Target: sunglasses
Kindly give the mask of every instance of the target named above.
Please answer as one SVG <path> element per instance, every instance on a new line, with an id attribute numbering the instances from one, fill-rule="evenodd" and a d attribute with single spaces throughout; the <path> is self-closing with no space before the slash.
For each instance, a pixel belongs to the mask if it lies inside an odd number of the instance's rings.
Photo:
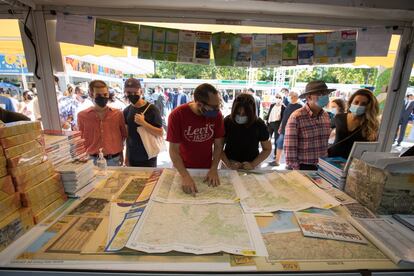
<path id="1" fill-rule="evenodd" d="M 282 99 L 282 97 L 274 97 L 277 99 Z"/>

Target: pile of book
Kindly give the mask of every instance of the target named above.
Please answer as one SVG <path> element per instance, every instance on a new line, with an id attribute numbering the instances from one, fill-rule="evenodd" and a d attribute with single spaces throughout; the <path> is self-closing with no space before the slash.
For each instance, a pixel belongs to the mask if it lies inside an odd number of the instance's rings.
<path id="1" fill-rule="evenodd" d="M 0 162 L 6 162 L 8 175 L 0 179 L 2 190 L 7 191 L 10 196 L 2 202 L 1 208 L 6 208 L 8 212 L 1 211 L 1 216 L 10 215 L 16 216 L 14 212 L 18 211 L 23 213 L 19 218 L 24 218 L 31 217 L 31 223 L 38 223 L 54 211 L 65 202 L 67 197 L 64 192 L 60 177 L 55 171 L 52 163 L 48 161 L 45 152 L 44 141 L 40 123 L 38 122 L 30 122 L 25 121 L 5 124 L 0 127 L 0 137 L 1 151 L 5 158 L 0 158 Z M 21 210 L 21 206 L 26 207 L 26 210 Z M 12 223 L 16 220 L 7 220 Z"/>
<path id="2" fill-rule="evenodd" d="M 86 155 L 86 149 L 84 143 L 84 139 L 81 138 L 81 133 L 78 131 L 66 131 L 44 130 L 45 149 L 49 159 L 56 166 L 70 162 L 73 160 L 85 159 Z"/>
<path id="3" fill-rule="evenodd" d="M 345 185 L 346 179 L 346 173 L 344 170 L 347 160 L 341 157 L 325 157 L 319 158 L 318 169 L 318 174 L 338 189 L 343 190 Z"/>
<path id="4" fill-rule="evenodd" d="M 87 185 L 93 182 L 95 178 L 94 167 L 92 160 L 88 160 L 82 161 L 77 160 L 64 164 L 55 169 L 61 174 L 61 178 L 63 183 L 65 192 L 70 196 L 75 196 L 77 192 L 83 188 Z"/>

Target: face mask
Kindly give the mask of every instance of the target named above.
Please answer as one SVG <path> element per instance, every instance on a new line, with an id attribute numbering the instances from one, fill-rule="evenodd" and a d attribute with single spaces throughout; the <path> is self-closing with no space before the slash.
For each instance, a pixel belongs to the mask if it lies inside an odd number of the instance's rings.
<path id="1" fill-rule="evenodd" d="M 109 99 L 101 96 L 99 96 L 94 99 L 94 100 L 97 105 L 102 108 L 104 108 L 107 104 Z"/>
<path id="2" fill-rule="evenodd" d="M 86 95 L 82 95 L 81 98 L 83 99 L 87 99 L 89 97 Z"/>
<path id="3" fill-rule="evenodd" d="M 203 112 L 202 110 L 202 115 L 208 118 L 213 118 L 217 117 L 219 111 L 217 110 L 204 110 Z"/>
<path id="4" fill-rule="evenodd" d="M 349 109 L 350 112 L 357 116 L 361 116 L 361 115 L 365 114 L 366 108 L 365 106 L 362 106 L 351 104 L 351 107 Z"/>
<path id="5" fill-rule="evenodd" d="M 337 108 L 332 108 L 331 111 L 332 114 L 336 115 L 337 113 Z"/>
<path id="6" fill-rule="evenodd" d="M 236 123 L 239 124 L 243 124 L 247 123 L 248 117 L 246 116 L 236 115 L 235 118 Z"/>
<path id="7" fill-rule="evenodd" d="M 276 104 L 280 104 L 282 101 L 282 99 L 278 98 L 276 98 L 275 101 Z"/>
<path id="8" fill-rule="evenodd" d="M 32 100 L 33 98 L 33 96 L 29 95 L 27 97 L 28 100 Z"/>
<path id="9" fill-rule="evenodd" d="M 289 95 L 287 98 L 288 103 L 291 103 L 292 101 L 291 97 Z"/>
<path id="10" fill-rule="evenodd" d="M 322 95 L 324 96 L 319 96 L 316 104 L 321 108 L 322 108 L 328 105 L 329 101 L 329 96 L 327 95 Z"/>
<path id="11" fill-rule="evenodd" d="M 140 99 L 140 95 L 129 95 L 127 96 L 129 100 L 132 104 L 136 104 L 136 102 Z"/>

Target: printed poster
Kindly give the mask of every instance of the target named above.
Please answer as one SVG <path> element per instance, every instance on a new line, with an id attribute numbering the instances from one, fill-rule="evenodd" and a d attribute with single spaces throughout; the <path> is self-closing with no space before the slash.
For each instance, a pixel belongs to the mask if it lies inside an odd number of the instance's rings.
<path id="1" fill-rule="evenodd" d="M 327 33 L 315 33 L 314 36 L 314 63 L 319 64 L 327 64 L 328 62 L 328 56 L 327 37 Z"/>
<path id="2" fill-rule="evenodd" d="M 341 31 L 336 31 L 338 32 L 334 32 L 328 33 L 327 38 L 327 43 L 328 63 L 331 64 L 340 63 L 341 61 Z"/>
<path id="3" fill-rule="evenodd" d="M 357 54 L 359 56 L 387 56 L 391 38 L 392 36 L 392 28 L 387 28 L 382 27 L 378 28 L 359 29 L 358 33 Z"/>
<path id="4" fill-rule="evenodd" d="M 138 47 L 139 45 L 139 25 L 135 24 L 133 24 L 123 23 L 124 27 L 124 36 L 123 45 L 128 46 L 134 47 Z"/>
<path id="5" fill-rule="evenodd" d="M 356 43 L 357 31 L 355 30 L 349 30 L 347 31 L 342 31 L 341 56 L 341 62 L 346 63 L 351 63 L 355 62 L 356 52 Z"/>
<path id="6" fill-rule="evenodd" d="M 112 21 L 109 27 L 109 32 L 108 41 L 107 45 L 110 46 L 114 47 L 121 48 L 123 47 L 124 35 L 124 24 L 120 22 Z"/>
<path id="7" fill-rule="evenodd" d="M 179 34 L 179 30 L 171 29 L 166 29 L 166 35 L 165 54 L 165 60 L 176 62 L 177 60 L 178 50 Z"/>
<path id="8" fill-rule="evenodd" d="M 235 66 L 250 66 L 251 59 L 252 53 L 252 35 L 250 34 L 239 34 L 236 39 L 235 42 L 235 49 L 236 53 L 235 62 Z"/>
<path id="9" fill-rule="evenodd" d="M 267 43 L 267 39 L 266 34 L 255 34 L 253 35 L 252 44 L 252 53 L 251 66 L 254 67 L 264 67 L 266 64 L 266 57 Z"/>
<path id="10" fill-rule="evenodd" d="M 295 34 L 283 34 L 282 53 L 282 65 L 285 66 L 292 66 L 297 65 L 298 46 L 297 35 Z"/>
<path id="11" fill-rule="evenodd" d="M 92 46 L 94 45 L 94 31 L 95 21 L 93 17 L 89 16 L 81 16 L 59 13 L 57 14 L 56 35 L 56 41 L 75 44 L 81 45 Z"/>
<path id="12" fill-rule="evenodd" d="M 266 65 L 271 66 L 281 66 L 282 64 L 282 44 L 283 38 L 282 40 L 282 35 L 278 35 L 270 34 L 268 35 L 267 36 L 267 50 L 266 61 Z"/>
<path id="13" fill-rule="evenodd" d="M 139 39 L 139 43 L 138 58 L 147 59 L 152 59 L 152 47 L 153 31 L 153 27 L 140 25 Z"/>
<path id="14" fill-rule="evenodd" d="M 196 38 L 195 55 L 194 62 L 200 64 L 206 64 L 206 65 L 210 64 L 210 47 L 212 35 L 210 32 L 196 32 Z"/>
<path id="15" fill-rule="evenodd" d="M 153 28 L 153 32 L 152 49 L 152 59 L 157 60 L 164 60 L 165 49 L 166 35 L 166 29 L 162 28 Z"/>
<path id="16" fill-rule="evenodd" d="M 233 66 L 234 62 L 234 44 L 235 36 L 234 34 L 221 32 L 222 33 L 214 33 L 212 36 L 212 43 L 214 54 L 215 65 L 218 66 Z"/>
<path id="17" fill-rule="evenodd" d="M 194 51 L 195 49 L 196 33 L 192 31 L 186 31 L 180 30 L 179 32 L 178 53 L 178 62 L 181 62 L 190 63 L 193 61 Z"/>
<path id="18" fill-rule="evenodd" d="M 314 52 L 314 35 L 312 34 L 299 34 L 298 37 L 298 64 L 300 65 L 304 65 L 313 64 Z"/>
<path id="19" fill-rule="evenodd" d="M 108 43 L 109 35 L 109 30 L 111 22 L 112 21 L 104 19 L 98 18 L 96 19 L 95 30 L 95 44 L 100 45 L 104 45 L 105 47 Z"/>

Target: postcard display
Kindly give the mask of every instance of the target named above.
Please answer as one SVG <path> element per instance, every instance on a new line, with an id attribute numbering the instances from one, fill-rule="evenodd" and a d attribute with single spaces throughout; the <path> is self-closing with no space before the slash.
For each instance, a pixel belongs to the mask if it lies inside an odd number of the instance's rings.
<path id="1" fill-rule="evenodd" d="M 243 34 L 199 32 L 195 31 L 163 28 L 125 23 L 98 18 L 96 22 L 95 35 L 95 44 L 114 47 L 130 46 L 139 48 L 138 57 L 144 59 L 162 60 L 176 62 L 209 65 L 212 58 L 210 54 L 212 48 L 214 55 L 214 62 L 216 66 L 266 67 L 324 64 L 351 63 L 355 61 L 357 30 L 349 30 L 321 33 L 285 34 Z"/>

